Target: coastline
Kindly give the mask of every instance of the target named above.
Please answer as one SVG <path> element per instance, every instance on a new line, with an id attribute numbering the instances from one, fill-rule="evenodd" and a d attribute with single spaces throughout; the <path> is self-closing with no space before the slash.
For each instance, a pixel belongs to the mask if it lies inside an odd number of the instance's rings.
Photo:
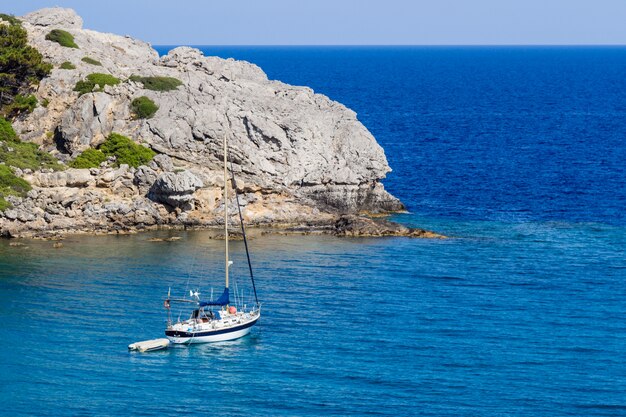
<path id="1" fill-rule="evenodd" d="M 2 122 L 4 134 L 0 143 L 5 149 L 5 183 L 11 184 L 0 198 L 4 208 L 0 212 L 0 236 L 50 239 L 75 234 L 116 234 L 159 229 L 209 229 L 223 224 L 226 192 L 240 196 L 241 212 L 246 224 L 279 233 L 366 236 L 442 237 L 437 233 L 396 224 L 379 217 L 405 210 L 404 204 L 386 190 L 382 182 L 391 170 L 383 149 L 350 108 L 306 87 L 298 87 L 269 79 L 261 68 L 248 62 L 205 55 L 198 48 L 178 47 L 161 56 L 148 44 L 138 39 L 83 29 L 82 20 L 72 9 L 53 8 L 40 10 L 9 22 L 45 63 L 46 71 L 37 85 L 22 87 L 32 93 L 33 108 Z M 232 178 L 225 186 L 222 172 L 225 159 L 229 159 Z M 223 156 L 222 144 L 228 138 L 228 158 Z M 53 34 L 63 33 L 68 42 L 59 42 Z M 227 216 L 238 218 L 231 204 Z"/>
<path id="2" fill-rule="evenodd" d="M 2 122 L 5 135 L 0 139 L 7 155 L 17 153 L 25 159 L 4 157 L 6 182 L 13 185 L 4 192 L 0 214 L 0 235 L 6 237 L 30 237 L 51 238 L 78 233 L 97 234 L 122 233 L 163 228 L 209 228 L 223 224 L 225 187 L 240 195 L 242 216 L 248 224 L 286 233 L 372 236 L 442 237 L 434 232 L 409 228 L 377 217 L 406 210 L 404 204 L 386 190 L 382 182 L 391 170 L 383 149 L 350 108 L 306 87 L 299 87 L 269 79 L 261 68 L 248 62 L 205 55 L 198 48 L 178 47 L 161 56 L 148 44 L 138 39 L 83 29 L 82 20 L 72 9 L 53 8 L 39 10 L 9 22 L 46 64 L 46 71 L 38 85 L 24 86 L 32 91 L 33 108 Z M 229 137 L 228 157 L 233 178 L 224 188 L 222 142 Z M 237 218 L 231 206 L 227 216 Z M 59 32 L 67 39 L 58 41 Z"/>
<path id="3" fill-rule="evenodd" d="M 358 216 L 350 215 L 340 216 L 332 222 L 271 223 L 246 225 L 247 234 L 252 238 L 257 238 L 267 235 L 323 235 L 352 238 L 379 237 L 399 237 L 437 239 L 445 239 L 449 237 L 426 229 L 408 227 L 398 223 L 385 220 L 389 215 L 378 214 L 374 216 Z M 212 238 L 223 239 L 223 225 L 215 224 L 170 224 L 114 226 L 106 224 L 89 229 L 85 228 L 69 228 L 50 230 L 29 229 L 11 235 L 10 229 L 1 238 L 12 240 L 29 239 L 56 241 L 75 236 L 81 236 L 132 235 L 156 231 L 212 231 Z M 234 220 L 232 228 L 235 234 L 231 239 L 236 240 L 240 239 L 238 222 Z"/>

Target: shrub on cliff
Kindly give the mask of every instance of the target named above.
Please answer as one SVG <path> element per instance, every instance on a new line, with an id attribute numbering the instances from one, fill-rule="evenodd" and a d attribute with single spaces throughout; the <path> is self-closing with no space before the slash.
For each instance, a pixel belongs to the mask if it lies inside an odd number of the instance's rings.
<path id="1" fill-rule="evenodd" d="M 71 168 L 95 168 L 99 167 L 102 162 L 106 161 L 107 157 L 102 151 L 95 149 L 91 148 L 86 150 L 82 153 L 69 164 Z"/>
<path id="2" fill-rule="evenodd" d="M 73 35 L 68 32 L 64 30 L 58 29 L 54 29 L 46 35 L 45 39 L 51 41 L 55 42 L 62 46 L 70 48 L 78 48 L 78 45 L 75 43 Z"/>
<path id="3" fill-rule="evenodd" d="M 76 68 L 76 66 L 71 63 L 72 62 L 66 61 L 59 66 L 60 69 L 69 70 L 77 69 Z"/>
<path id="4" fill-rule="evenodd" d="M 138 144 L 129 138 L 116 133 L 111 133 L 104 143 L 103 143 L 96 149 L 87 149 L 70 163 L 70 166 L 74 168 L 92 168 L 99 167 L 102 162 L 106 161 L 108 157 L 115 156 L 115 165 L 128 164 L 129 166 L 136 167 L 147 164 L 156 154 L 153 150 Z"/>
<path id="5" fill-rule="evenodd" d="M 6 106 L 5 110 L 5 114 L 10 117 L 18 116 L 23 113 L 31 113 L 37 106 L 38 102 L 35 96 L 31 95 L 23 95 L 19 94 L 14 97 L 13 103 Z"/>
<path id="6" fill-rule="evenodd" d="M 85 79 L 78 82 L 73 90 L 80 93 L 80 95 L 88 93 L 95 91 L 103 91 L 105 85 L 110 85 L 112 86 L 120 83 L 119 79 L 109 74 L 97 73 L 93 73 L 88 75 Z M 95 89 L 96 85 L 100 88 Z"/>
<path id="7" fill-rule="evenodd" d="M 11 124 L 11 123 L 2 117 L 0 117 L 0 141 L 5 142 L 13 142 L 18 140 L 18 137 Z"/>
<path id="8" fill-rule="evenodd" d="M 22 28 L 19 20 L 6 15 L 0 15 L 1 20 L 9 23 L 0 24 L 0 109 L 4 110 L 4 106 L 10 105 L 18 94 L 26 95 L 30 89 L 32 84 L 36 84 L 50 72 L 53 66 L 45 62 L 41 54 L 34 48 L 30 47 L 27 43 L 28 39 L 26 30 Z"/>
<path id="9" fill-rule="evenodd" d="M 113 132 L 99 148 L 106 156 L 114 155 L 116 158 L 116 162 L 118 165 L 123 164 L 128 164 L 129 166 L 136 167 L 147 164 L 156 154 L 153 150 L 138 144 L 137 144 L 129 138 Z"/>
<path id="10" fill-rule="evenodd" d="M 6 14 L 0 13 L 0 20 L 2 20 L 10 24 L 11 25 L 21 25 L 21 21 L 14 16 Z"/>
<path id="11" fill-rule="evenodd" d="M 11 204 L 6 201 L 4 197 L 0 195 L 0 211 L 3 211 L 9 208 L 11 208 Z"/>
<path id="12" fill-rule="evenodd" d="M 6 165 L 22 169 L 27 169 L 35 170 L 43 168 L 50 168 L 56 170 L 60 170 L 64 167 L 58 161 L 58 160 L 48 153 L 39 150 L 37 145 L 32 143 L 21 142 L 9 122 L 0 116 L 0 161 Z"/>
<path id="13" fill-rule="evenodd" d="M 133 75 L 129 79 L 132 81 L 139 82 L 143 84 L 144 88 L 155 91 L 167 91 L 176 90 L 182 83 L 181 81 L 175 78 L 171 77 L 160 76 L 148 77 L 144 77 Z"/>
<path id="14" fill-rule="evenodd" d="M 147 119 L 152 118 L 159 108 L 151 99 L 145 96 L 140 97 L 136 98 L 131 102 L 131 110 L 133 113 L 135 119 Z"/>
<path id="15" fill-rule="evenodd" d="M 82 61 L 89 64 L 97 66 L 102 66 L 102 64 L 101 62 L 89 57 L 84 57 L 80 60 Z"/>
<path id="16" fill-rule="evenodd" d="M 6 201 L 5 197 L 10 195 L 24 197 L 28 191 L 32 188 L 28 182 L 23 179 L 16 176 L 8 166 L 4 165 L 0 165 L 0 211 L 4 211 L 12 205 Z"/>

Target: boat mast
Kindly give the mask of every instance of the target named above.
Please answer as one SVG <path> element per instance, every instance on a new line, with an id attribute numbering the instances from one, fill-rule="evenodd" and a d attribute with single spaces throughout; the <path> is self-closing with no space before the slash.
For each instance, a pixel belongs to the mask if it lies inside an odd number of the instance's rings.
<path id="1" fill-rule="evenodd" d="M 225 244 L 225 288 L 229 288 L 229 252 L 228 229 L 228 198 L 227 187 L 228 183 L 227 172 L 227 133 L 225 133 L 223 142 L 224 150 L 223 159 L 224 157 L 224 222 Z"/>

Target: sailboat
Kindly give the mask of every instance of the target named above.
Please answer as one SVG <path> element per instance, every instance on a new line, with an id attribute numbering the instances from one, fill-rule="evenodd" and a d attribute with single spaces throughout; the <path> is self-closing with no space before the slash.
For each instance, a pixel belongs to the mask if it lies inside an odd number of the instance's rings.
<path id="1" fill-rule="evenodd" d="M 236 303 L 231 302 L 229 284 L 229 269 L 232 263 L 229 259 L 228 179 L 228 148 L 227 138 L 225 134 L 224 139 L 224 224 L 225 250 L 225 286 L 221 295 L 216 299 L 202 300 L 198 292 L 190 291 L 190 298 L 172 299 L 169 291 L 164 303 L 168 313 L 165 335 L 172 344 L 191 344 L 233 340 L 244 336 L 250 333 L 252 327 L 259 321 L 261 314 L 261 306 L 258 300 L 254 280 L 241 208 L 236 190 L 236 186 L 231 161 L 231 178 L 241 226 L 255 302 L 254 306 L 248 310 L 247 305 L 236 306 Z M 194 307 L 189 318 L 183 321 L 179 319 L 174 323 L 171 316 L 171 304 L 176 302 L 192 304 Z"/>

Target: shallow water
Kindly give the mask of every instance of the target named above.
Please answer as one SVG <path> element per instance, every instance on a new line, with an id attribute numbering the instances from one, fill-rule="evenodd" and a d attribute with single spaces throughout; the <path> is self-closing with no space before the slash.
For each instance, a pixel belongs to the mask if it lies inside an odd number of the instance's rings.
<path id="1" fill-rule="evenodd" d="M 26 242 L 29 247 L 8 247 L 5 241 L 0 250 L 2 315 L 1 396 L 15 414 L 29 414 L 36 410 L 55 415 L 98 414 L 170 415 L 189 410 L 243 415 L 446 414 L 508 414 L 614 414 L 622 405 L 626 379 L 623 351 L 626 342 L 624 272 L 625 229 L 591 224 L 526 223 L 516 224 L 468 222 L 447 227 L 450 233 L 463 231 L 464 237 L 446 240 L 378 239 L 345 239 L 330 237 L 268 236 L 251 241 L 264 311 L 261 325 L 249 337 L 233 342 L 173 349 L 151 354 L 127 353 L 126 344 L 162 335 L 165 315 L 161 302 L 169 286 L 182 293 L 191 273 L 190 288 L 205 278 L 219 289 L 222 242 L 210 240 L 206 232 L 175 233 L 184 239 L 174 242 L 147 242 L 149 235 L 71 238 L 58 250 L 48 242 Z M 246 273 L 240 243 L 234 243 L 235 277 Z M 432 224 L 446 230 L 445 223 Z"/>
<path id="2" fill-rule="evenodd" d="M 235 415 L 620 415 L 626 414 L 626 322 L 626 247 L 623 98 L 626 55 L 622 49 L 427 49 L 210 48 L 220 54 L 257 61 L 274 78 L 310 86 L 352 107 L 383 145 L 393 170 L 385 185 L 406 203 L 413 214 L 396 216 L 396 220 L 453 236 L 445 241 L 398 238 L 346 239 L 324 236 L 263 236 L 250 241 L 264 317 L 250 336 L 237 341 L 141 354 L 126 351 L 130 342 L 162 336 L 166 313 L 161 304 L 169 286 L 175 294 L 198 286 L 204 294 L 221 289 L 223 242 L 209 239 L 208 232 L 154 232 L 129 236 L 71 237 L 57 250 L 51 242 L 27 241 L 19 248 L 0 240 L 0 370 L 0 402 L 10 415 L 169 415 L 209 413 Z M 244 288 L 246 265 L 241 242 L 232 242 L 234 276 Z M 149 237 L 182 236 L 175 242 L 148 242 Z"/>

